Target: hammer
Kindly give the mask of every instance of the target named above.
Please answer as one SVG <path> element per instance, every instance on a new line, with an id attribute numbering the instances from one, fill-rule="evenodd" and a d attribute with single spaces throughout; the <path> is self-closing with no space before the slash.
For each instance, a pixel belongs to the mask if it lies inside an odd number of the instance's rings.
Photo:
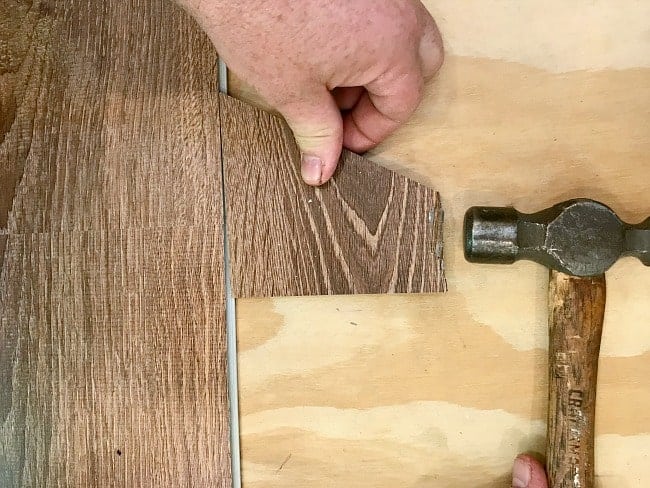
<path id="1" fill-rule="evenodd" d="M 546 455 L 550 488 L 594 488 L 594 426 L 598 361 L 606 301 L 605 272 L 622 256 L 636 256 L 645 266 L 650 266 L 650 218 L 637 225 L 625 224 L 607 205 L 588 199 L 573 199 L 534 214 L 523 214 L 511 207 L 472 207 L 464 215 L 464 256 L 469 262 L 507 264 L 523 259 L 534 261 L 550 268 L 549 293 L 549 395 Z"/>

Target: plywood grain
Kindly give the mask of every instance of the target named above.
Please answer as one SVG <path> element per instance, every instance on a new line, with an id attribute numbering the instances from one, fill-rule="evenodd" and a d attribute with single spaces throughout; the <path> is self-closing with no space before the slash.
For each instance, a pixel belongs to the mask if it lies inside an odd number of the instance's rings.
<path id="1" fill-rule="evenodd" d="M 290 130 L 281 119 L 223 95 L 221 102 L 224 171 L 226 176 L 228 226 L 235 296 L 246 297 L 326 294 L 432 292 L 445 290 L 442 248 L 442 210 L 438 195 L 430 189 L 346 151 L 335 177 L 326 185 L 316 188 L 305 185 L 300 175 L 300 154 Z"/>
<path id="2" fill-rule="evenodd" d="M 647 190 L 650 179 L 650 40 L 646 34 L 648 2 L 603 0 L 570 2 L 426 1 L 441 26 L 449 54 L 441 74 L 427 89 L 425 100 L 413 119 L 368 157 L 439 190 L 445 209 L 445 267 L 449 290 L 445 295 L 336 297 L 239 301 L 238 307 L 244 484 L 247 488 L 307 485 L 314 487 L 460 487 L 502 488 L 508 485 L 513 456 L 526 450 L 544 454 L 547 401 L 547 270 L 525 261 L 512 266 L 485 266 L 466 264 L 462 252 L 462 217 L 467 208 L 474 205 L 514 205 L 524 211 L 535 211 L 567 198 L 588 196 L 610 204 L 625 220 L 640 222 L 650 214 Z M 607 274 L 608 296 L 599 367 L 596 420 L 596 483 L 599 488 L 645 488 L 650 477 L 650 384 L 650 331 L 648 324 L 650 270 L 633 259 L 624 259 Z"/>
<path id="3" fill-rule="evenodd" d="M 4 255 L 0 269 L 0 485 L 4 487 L 41 486 L 230 486 L 229 428 L 226 385 L 221 187 L 216 55 L 209 41 L 186 15 L 167 1 L 10 1 L 0 6 L 0 255 Z"/>

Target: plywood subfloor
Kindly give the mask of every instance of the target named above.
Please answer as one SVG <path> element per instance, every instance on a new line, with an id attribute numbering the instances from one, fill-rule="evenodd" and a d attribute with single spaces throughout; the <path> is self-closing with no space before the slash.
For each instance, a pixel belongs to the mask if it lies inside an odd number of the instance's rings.
<path id="1" fill-rule="evenodd" d="M 523 211 L 535 211 L 570 197 L 588 196 L 610 204 L 624 218 L 635 223 L 650 215 L 647 187 L 650 180 L 650 46 L 647 34 L 648 2 L 603 0 L 570 2 L 529 0 L 518 2 L 433 0 L 426 2 L 440 24 L 449 54 L 439 78 L 428 86 L 425 100 L 414 118 L 370 156 L 440 191 L 445 208 L 445 263 L 449 294 L 425 296 L 374 296 L 238 301 L 243 478 L 245 488 L 298 486 L 325 487 L 385 487 L 500 488 L 508 486 L 513 457 L 521 451 L 544 452 L 546 407 L 547 295 L 548 273 L 540 267 L 526 262 L 509 267 L 466 264 L 462 252 L 462 216 L 471 205 L 515 205 Z M 608 275 L 608 301 L 599 372 L 596 453 L 597 484 L 602 488 L 644 488 L 650 478 L 650 383 L 650 331 L 648 321 L 650 270 L 632 258 L 619 262 Z"/>

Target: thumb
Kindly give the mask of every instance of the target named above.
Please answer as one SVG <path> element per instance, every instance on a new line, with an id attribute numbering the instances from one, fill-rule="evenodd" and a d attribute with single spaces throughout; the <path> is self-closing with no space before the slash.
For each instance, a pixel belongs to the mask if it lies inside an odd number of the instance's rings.
<path id="1" fill-rule="evenodd" d="M 515 460 L 513 468 L 512 487 L 515 488 L 548 488 L 548 485 L 544 468 L 538 461 L 531 456 L 527 455 L 520 455 Z"/>
<path id="2" fill-rule="evenodd" d="M 335 172 L 341 154 L 343 137 L 343 124 L 340 112 L 331 93 L 324 88 L 317 93 L 309 95 L 306 99 L 277 107 L 291 128 L 301 152 L 301 172 L 303 180 L 309 185 L 318 186 L 328 181 Z"/>

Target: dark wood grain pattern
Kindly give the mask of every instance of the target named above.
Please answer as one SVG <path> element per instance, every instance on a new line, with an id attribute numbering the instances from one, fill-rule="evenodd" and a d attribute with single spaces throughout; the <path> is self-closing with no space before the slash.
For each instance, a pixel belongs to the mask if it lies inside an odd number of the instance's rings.
<path id="1" fill-rule="evenodd" d="M 167 0 L 49 0 L 9 0 L 0 6 L 0 254 L 0 455 L 0 487 L 230 486 L 230 468 L 224 321 L 222 211 L 216 55 L 209 41 L 186 15 Z"/>
<path id="2" fill-rule="evenodd" d="M 549 395 L 547 465 L 550 488 L 594 488 L 594 438 L 596 394 L 598 363 L 606 300 L 606 284 L 604 275 L 592 278 L 574 277 L 551 270 L 549 292 L 549 328 L 550 334 L 549 357 Z"/>
<path id="3" fill-rule="evenodd" d="M 358 156 L 345 152 L 339 170 L 331 182 L 320 188 L 309 187 L 301 181 L 299 165 L 299 152 L 288 126 L 277 117 L 222 95 L 221 102 L 223 161 L 226 177 L 228 226 L 235 293 L 237 297 L 365 293 L 437 292 L 445 289 L 442 261 L 442 213 L 437 193 Z"/>

